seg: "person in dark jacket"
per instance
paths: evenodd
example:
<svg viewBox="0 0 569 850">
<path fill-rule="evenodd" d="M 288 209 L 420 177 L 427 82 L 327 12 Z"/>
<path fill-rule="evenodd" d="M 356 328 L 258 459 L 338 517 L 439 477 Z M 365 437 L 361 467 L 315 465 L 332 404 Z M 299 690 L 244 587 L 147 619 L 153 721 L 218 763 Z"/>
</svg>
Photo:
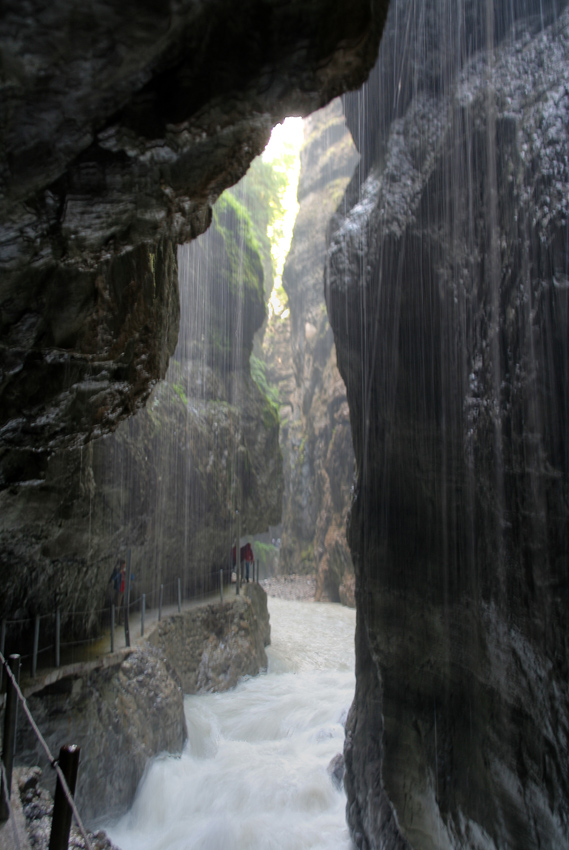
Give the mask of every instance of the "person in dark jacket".
<svg viewBox="0 0 569 850">
<path fill-rule="evenodd" d="M 113 570 L 113 572 L 109 581 L 113 586 L 115 607 L 119 623 L 121 619 L 120 612 L 124 597 L 126 580 L 126 561 L 123 559 L 119 559 Z"/>
</svg>

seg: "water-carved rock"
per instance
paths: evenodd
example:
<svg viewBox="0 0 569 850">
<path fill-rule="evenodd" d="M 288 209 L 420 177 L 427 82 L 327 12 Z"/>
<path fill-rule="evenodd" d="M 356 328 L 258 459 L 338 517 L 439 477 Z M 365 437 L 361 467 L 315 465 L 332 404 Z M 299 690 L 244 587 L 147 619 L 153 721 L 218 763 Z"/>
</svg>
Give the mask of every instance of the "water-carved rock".
<svg viewBox="0 0 569 850">
<path fill-rule="evenodd" d="M 351 86 L 360 85 L 373 63 L 385 12 L 385 2 L 344 4 L 325 0 L 277 5 L 248 0 L 236 9 L 231 2 L 144 3 L 135 16 L 123 3 L 105 0 L 94 9 L 78 10 L 66 0 L 56 0 L 47 7 L 34 0 L 26 5 L 8 1 L 0 13 L 2 80 L 0 91 L 0 329 L 0 391 L 2 400 L 0 420 L 1 484 L 41 477 L 44 462 L 38 452 L 84 443 L 94 435 L 114 430 L 120 420 L 142 405 L 156 381 L 164 375 L 176 328 L 175 270 L 151 259 L 203 233 L 211 221 L 211 206 L 224 188 L 238 181 L 267 142 L 272 126 L 286 115 L 314 110 Z"/>
<path fill-rule="evenodd" d="M 393 5 L 376 73 L 358 104 L 384 102 L 383 109 L 357 112 L 356 98 L 348 99 L 348 114 L 363 153 L 362 178 L 347 193 L 348 212 L 336 220 L 330 248 L 327 296 L 340 367 L 347 388 L 358 473 L 349 537 L 356 572 L 358 617 L 356 695 L 347 727 L 346 778 L 349 823 L 362 848 L 528 848 L 569 846 L 569 786 L 565 742 L 569 721 L 565 616 L 568 587 L 567 421 L 568 401 L 568 255 L 569 53 L 567 10 L 543 3 L 543 18 L 522 17 L 518 4 L 494 4 L 499 20 L 456 19 L 456 34 L 464 27 L 465 41 L 436 44 L 428 40 L 451 23 L 462 4 L 428 3 L 421 23 L 404 3 Z M 512 10 L 519 16 L 511 31 L 503 25 Z"/>
<path fill-rule="evenodd" d="M 336 366 L 336 353 L 324 303 L 323 272 L 326 253 L 326 230 L 356 165 L 357 156 L 338 100 L 305 120 L 298 193 L 299 208 L 290 250 L 283 273 L 283 285 L 288 297 L 290 316 L 284 319 L 273 317 L 263 340 L 268 362 L 268 377 L 281 391 L 281 444 L 283 451 L 285 483 L 279 570 L 286 573 L 314 571 L 318 574 L 316 596 L 354 605 L 353 570 L 345 533 L 353 475 L 353 454 L 345 388 Z M 295 383 L 290 387 L 291 372 Z"/>
</svg>

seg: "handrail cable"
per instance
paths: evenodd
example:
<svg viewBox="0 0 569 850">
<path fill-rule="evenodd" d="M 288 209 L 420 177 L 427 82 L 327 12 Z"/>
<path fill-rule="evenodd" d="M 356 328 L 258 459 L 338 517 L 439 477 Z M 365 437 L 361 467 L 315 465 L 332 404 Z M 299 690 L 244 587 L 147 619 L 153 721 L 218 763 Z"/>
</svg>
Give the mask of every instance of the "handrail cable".
<svg viewBox="0 0 569 850">
<path fill-rule="evenodd" d="M 92 846 L 89 840 L 87 833 L 77 809 L 74 799 L 69 790 L 65 776 L 59 765 L 58 761 L 54 758 L 33 717 L 28 707 L 27 702 L 7 662 L 2 653 L 0 653 L 0 660 L 12 682 L 25 714 L 36 736 L 44 751 L 51 766 L 55 771 L 60 781 L 63 792 L 71 809 L 73 816 L 85 842 L 85 846 L 86 850 L 93 850 Z"/>
</svg>

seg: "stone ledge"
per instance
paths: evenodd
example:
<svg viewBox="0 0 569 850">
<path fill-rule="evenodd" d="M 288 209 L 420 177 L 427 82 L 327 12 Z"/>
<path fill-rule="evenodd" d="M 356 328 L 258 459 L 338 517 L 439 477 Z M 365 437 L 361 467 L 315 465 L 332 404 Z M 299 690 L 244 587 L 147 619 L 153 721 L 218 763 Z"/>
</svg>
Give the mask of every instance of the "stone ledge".
<svg viewBox="0 0 569 850">
<path fill-rule="evenodd" d="M 222 604 L 208 604 L 172 615 L 155 624 L 148 636 L 134 648 L 124 649 L 96 660 L 72 665 L 46 674 L 38 684 L 29 689 L 28 704 L 53 754 L 57 755 L 61 745 L 74 742 L 82 748 L 77 794 L 78 809 L 88 824 L 103 815 L 116 816 L 125 811 L 132 802 L 148 760 L 163 752 L 180 753 L 187 737 L 183 702 L 185 693 L 228 690 L 243 676 L 256 674 L 268 665 L 264 647 L 269 643 L 269 622 L 266 593 L 257 585 L 244 586 L 242 595 Z M 17 764 L 48 766 L 43 751 L 27 724 L 20 722 L 16 752 Z"/>
</svg>

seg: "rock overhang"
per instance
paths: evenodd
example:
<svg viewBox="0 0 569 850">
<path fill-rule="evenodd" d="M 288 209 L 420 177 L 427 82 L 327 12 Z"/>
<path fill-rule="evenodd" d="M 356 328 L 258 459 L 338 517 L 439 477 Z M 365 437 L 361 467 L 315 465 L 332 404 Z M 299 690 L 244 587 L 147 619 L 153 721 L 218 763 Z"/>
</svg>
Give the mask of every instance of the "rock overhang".
<svg viewBox="0 0 569 850">
<path fill-rule="evenodd" d="M 211 205 L 224 189 L 238 180 L 268 140 L 272 126 L 288 114 L 307 114 L 338 94 L 362 83 L 374 62 L 387 5 L 383 0 L 359 0 L 348 9 L 335 0 L 273 4 L 252 0 L 235 9 L 230 2 L 137 4 L 136 10 L 112 0 L 93 9 L 78 10 L 65 0 L 56 0 L 47 8 L 36 2 L 4 5 L 1 42 L 4 82 L 0 95 L 0 270 L 0 399 L 0 449 L 10 469 L 2 482 L 42 474 L 35 453 L 83 443 L 110 430 L 144 403 L 155 382 L 163 376 L 177 336 L 178 300 L 175 245 L 192 240 L 210 225 Z"/>
</svg>

